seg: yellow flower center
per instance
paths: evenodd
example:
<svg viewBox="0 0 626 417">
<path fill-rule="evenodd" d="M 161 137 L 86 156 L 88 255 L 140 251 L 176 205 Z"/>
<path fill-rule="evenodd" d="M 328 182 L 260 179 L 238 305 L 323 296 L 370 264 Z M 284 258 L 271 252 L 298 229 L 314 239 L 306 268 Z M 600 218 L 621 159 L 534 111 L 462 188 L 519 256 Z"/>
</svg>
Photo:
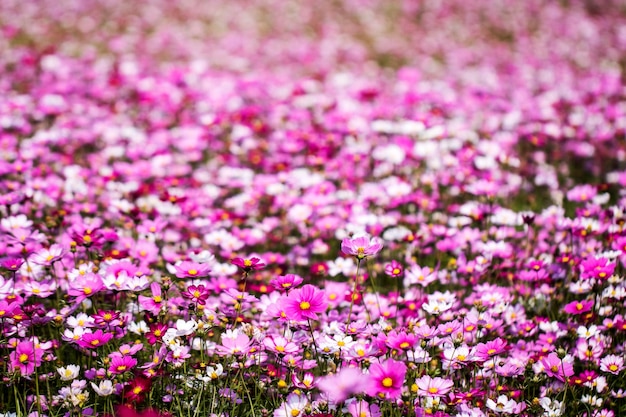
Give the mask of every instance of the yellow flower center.
<svg viewBox="0 0 626 417">
<path fill-rule="evenodd" d="M 434 387 L 430 387 L 428 390 L 428 392 L 432 394 L 436 394 L 438 392 L 438 388 Z"/>
<path fill-rule="evenodd" d="M 19 362 L 22 363 L 26 363 L 28 361 L 29 357 L 27 354 L 23 353 L 19 356 Z"/>
<path fill-rule="evenodd" d="M 299 305 L 300 309 L 305 310 L 311 309 L 310 308 L 311 306 L 309 302 L 305 301 L 302 301 Z"/>
<path fill-rule="evenodd" d="M 155 296 L 154 295 L 153 300 L 156 303 L 160 303 L 162 301 L 162 297 L 160 296 Z"/>
<path fill-rule="evenodd" d="M 190 269 L 186 272 L 188 272 L 188 274 L 194 276 L 198 274 L 198 271 L 195 269 Z"/>
<path fill-rule="evenodd" d="M 83 290 L 84 294 L 86 295 L 90 295 L 93 291 L 90 287 L 85 287 Z"/>
<path fill-rule="evenodd" d="M 393 382 L 392 378 L 388 377 L 387 377 L 382 380 L 382 385 L 387 388 L 392 387 L 393 383 Z"/>
</svg>

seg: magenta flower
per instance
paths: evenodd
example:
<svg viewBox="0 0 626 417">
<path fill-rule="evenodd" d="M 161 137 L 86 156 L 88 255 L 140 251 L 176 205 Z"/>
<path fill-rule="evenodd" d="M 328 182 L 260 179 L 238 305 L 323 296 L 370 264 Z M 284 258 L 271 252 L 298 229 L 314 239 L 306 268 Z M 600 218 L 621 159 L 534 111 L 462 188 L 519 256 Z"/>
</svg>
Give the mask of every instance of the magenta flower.
<svg viewBox="0 0 626 417">
<path fill-rule="evenodd" d="M 359 260 L 363 259 L 369 256 L 374 256 L 382 249 L 383 245 L 382 240 L 376 237 L 370 239 L 370 236 L 360 236 L 353 238 L 346 238 L 342 240 L 341 249 L 344 254 L 354 256 Z"/>
<path fill-rule="evenodd" d="M 152 293 L 152 297 L 148 297 L 141 295 L 139 295 L 138 299 L 140 307 L 144 310 L 148 311 L 154 315 L 158 315 L 163 305 L 162 289 L 159 283 L 153 282 L 150 286 Z"/>
<path fill-rule="evenodd" d="M 402 362 L 389 359 L 384 362 L 379 364 L 372 364 L 369 369 L 369 386 L 367 389 L 367 394 L 380 398 L 395 399 L 399 398 L 402 392 L 407 369 L 406 365 Z"/>
<path fill-rule="evenodd" d="M 474 356 L 480 361 L 486 361 L 495 356 L 505 351 L 507 345 L 506 341 L 500 338 L 495 339 L 484 343 L 479 343 L 475 348 L 474 352 Z"/>
<path fill-rule="evenodd" d="M 582 301 L 573 301 L 565 305 L 563 309 L 566 313 L 574 315 L 582 314 L 587 312 L 591 310 L 594 304 L 593 300 L 584 300 Z"/>
<path fill-rule="evenodd" d="M 194 286 L 196 285 L 192 285 L 187 288 L 187 290 L 181 293 L 182 297 L 189 299 L 196 304 L 205 305 L 207 300 L 209 296 L 209 292 L 207 288 L 203 285 Z"/>
<path fill-rule="evenodd" d="M 23 263 L 25 262 L 23 258 L 12 257 L 8 257 L 1 260 L 0 261 L 0 267 L 1 267 L 10 271 L 15 271 L 19 270 Z"/>
<path fill-rule="evenodd" d="M 248 259 L 238 257 L 231 260 L 231 263 L 242 269 L 246 274 L 252 270 L 258 270 L 263 268 L 267 265 L 259 258 L 255 257 Z"/>
<path fill-rule="evenodd" d="M 391 277 L 395 278 L 401 276 L 403 272 L 403 267 L 400 263 L 395 260 L 393 260 L 385 266 L 385 274 Z"/>
<path fill-rule="evenodd" d="M 442 397 L 451 391 L 455 383 L 451 380 L 438 377 L 433 378 L 432 376 L 425 375 L 415 381 L 418 389 L 417 394 L 421 396 Z"/>
<path fill-rule="evenodd" d="M 17 344 L 16 350 L 9 355 L 9 363 L 11 371 L 19 370 L 22 376 L 26 376 L 32 374 L 37 366 L 41 365 L 41 364 L 44 353 L 42 349 L 36 347 L 36 344 L 31 341 L 22 341 Z"/>
<path fill-rule="evenodd" d="M 298 275 L 294 274 L 288 274 L 284 276 L 279 276 L 271 280 L 270 283 L 275 289 L 282 292 L 287 291 L 298 286 L 303 282 L 303 278 Z"/>
<path fill-rule="evenodd" d="M 116 355 L 111 358 L 110 364 L 108 370 L 114 375 L 122 374 L 131 370 L 137 364 L 137 360 L 130 356 L 123 355 L 121 356 Z"/>
<path fill-rule="evenodd" d="M 105 333 L 99 329 L 92 333 L 84 333 L 78 343 L 81 347 L 93 349 L 102 346 L 107 343 L 113 338 L 113 334 L 109 333 Z"/>
<path fill-rule="evenodd" d="M 315 286 L 307 284 L 301 288 L 295 290 L 285 298 L 285 312 L 290 320 L 294 320 L 298 321 L 310 319 L 317 319 L 317 314 L 325 311 L 327 307 L 325 292 L 316 288 Z"/>
</svg>

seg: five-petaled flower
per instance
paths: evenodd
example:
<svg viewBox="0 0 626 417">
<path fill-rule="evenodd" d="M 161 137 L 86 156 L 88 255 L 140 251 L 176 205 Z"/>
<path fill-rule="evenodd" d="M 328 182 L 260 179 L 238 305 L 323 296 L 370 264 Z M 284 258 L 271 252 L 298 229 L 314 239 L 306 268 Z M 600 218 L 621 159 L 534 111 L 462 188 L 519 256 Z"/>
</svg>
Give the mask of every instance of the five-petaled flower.
<svg viewBox="0 0 626 417">
<path fill-rule="evenodd" d="M 355 256 L 357 260 L 361 260 L 367 257 L 376 255 L 382 249 L 383 245 L 382 240 L 377 237 L 370 238 L 369 236 L 364 235 L 351 238 L 346 238 L 342 240 L 341 247 L 342 252 L 347 255 Z"/>
<path fill-rule="evenodd" d="M 266 265 L 261 259 L 256 257 L 248 258 L 242 258 L 238 257 L 231 260 L 231 263 L 242 269 L 246 273 L 247 273 L 253 270 L 258 270 L 264 268 Z"/>
</svg>

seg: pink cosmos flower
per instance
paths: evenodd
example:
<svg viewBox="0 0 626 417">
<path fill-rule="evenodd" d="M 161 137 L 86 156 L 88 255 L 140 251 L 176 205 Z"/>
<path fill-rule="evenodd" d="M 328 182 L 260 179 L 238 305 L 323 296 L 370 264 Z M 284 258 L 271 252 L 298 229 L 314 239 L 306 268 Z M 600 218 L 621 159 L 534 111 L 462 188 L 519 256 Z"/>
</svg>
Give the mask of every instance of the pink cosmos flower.
<svg viewBox="0 0 626 417">
<path fill-rule="evenodd" d="M 32 374 L 37 366 L 41 365 L 44 352 L 41 348 L 37 348 L 35 343 L 31 341 L 23 341 L 18 343 L 14 352 L 10 353 L 9 358 L 9 363 L 11 371 L 19 370 L 22 376 L 26 376 Z"/>
<path fill-rule="evenodd" d="M 400 397 L 406 374 L 407 368 L 404 363 L 389 358 L 386 362 L 372 364 L 369 369 L 369 385 L 367 389 L 367 394 L 376 397 L 390 399 L 396 399 Z"/>
<path fill-rule="evenodd" d="M 78 276 L 75 280 L 71 281 L 68 291 L 68 295 L 76 297 L 75 303 L 79 303 L 87 298 L 92 296 L 100 291 L 105 287 L 100 276 L 93 273 L 86 273 L 88 274 Z"/>
<path fill-rule="evenodd" d="M 477 360 L 482 361 L 486 361 L 495 356 L 505 351 L 507 345 L 506 341 L 500 338 L 495 339 L 485 343 L 481 343 L 477 344 L 473 353 Z"/>
<path fill-rule="evenodd" d="M 7 257 L 0 260 L 0 267 L 1 267 L 10 271 L 16 271 L 20 269 L 22 265 L 25 261 L 23 258 L 11 257 Z"/>
<path fill-rule="evenodd" d="M 176 277 L 181 278 L 196 278 L 208 276 L 211 269 L 210 265 L 196 262 L 188 261 L 184 261 L 174 265 L 174 269 Z"/>
<path fill-rule="evenodd" d="M 569 355 L 562 359 L 559 358 L 556 353 L 552 352 L 546 357 L 541 360 L 544 370 L 548 376 L 556 378 L 563 382 L 568 378 L 574 374 L 572 362 L 573 362 L 573 358 Z"/>
<path fill-rule="evenodd" d="M 418 388 L 417 394 L 421 396 L 442 397 L 451 391 L 455 383 L 451 380 L 438 377 L 433 378 L 427 375 L 425 375 L 415 381 Z"/>
<path fill-rule="evenodd" d="M 222 344 L 216 347 L 216 352 L 221 356 L 227 356 L 234 355 L 238 356 L 247 355 L 250 351 L 252 342 L 246 334 L 236 331 L 228 331 L 221 336 Z"/>
<path fill-rule="evenodd" d="M 582 314 L 587 312 L 591 310 L 594 304 L 593 300 L 584 300 L 582 301 L 573 301 L 565 305 L 563 309 L 566 313 L 574 315 Z"/>
<path fill-rule="evenodd" d="M 110 341 L 113 337 L 113 333 L 105 333 L 99 329 L 92 333 L 84 333 L 78 343 L 82 347 L 91 349 L 96 348 L 102 346 Z"/>
<path fill-rule="evenodd" d="M 155 315 L 158 315 L 160 311 L 163 304 L 162 292 L 160 284 L 154 281 L 150 286 L 152 293 L 152 297 L 148 297 L 141 295 L 139 295 L 138 299 L 140 307 L 145 310 Z"/>
<path fill-rule="evenodd" d="M 385 266 L 385 274 L 391 277 L 395 278 L 401 276 L 403 272 L 403 267 L 400 263 L 395 260 L 392 260 L 391 262 L 386 265 Z"/>
<path fill-rule="evenodd" d="M 342 240 L 341 249 L 344 254 L 354 256 L 359 260 L 361 260 L 369 256 L 374 256 L 382 249 L 383 245 L 382 240 L 377 237 L 371 238 L 368 236 L 360 236 L 352 238 L 346 238 Z"/>
<path fill-rule="evenodd" d="M 618 375 L 624 368 L 624 357 L 612 354 L 608 355 L 601 359 L 600 364 L 600 370 L 604 372 L 613 373 L 611 374 Z"/>
<path fill-rule="evenodd" d="M 38 251 L 30 256 L 29 260 L 39 265 L 43 265 L 48 266 L 54 262 L 60 259 L 64 256 L 65 252 L 62 246 L 57 244 L 53 244 L 49 248 L 45 248 Z"/>
<path fill-rule="evenodd" d="M 285 298 L 285 312 L 289 319 L 298 321 L 310 319 L 317 319 L 317 314 L 325 311 L 327 307 L 325 292 L 312 285 L 306 285 L 301 288 L 295 290 Z"/>
<path fill-rule="evenodd" d="M 312 373 L 306 372 L 302 378 L 299 378 L 297 374 L 295 373 L 292 374 L 292 382 L 295 387 L 302 389 L 309 390 L 313 388 L 317 385 L 315 377 Z"/>
<path fill-rule="evenodd" d="M 137 361 L 134 357 L 124 355 L 120 356 L 115 355 L 111 359 L 110 364 L 108 370 L 114 375 L 122 374 L 131 370 L 133 367 L 137 365 Z"/>
<path fill-rule="evenodd" d="M 209 292 L 207 288 L 203 285 L 190 285 L 187 289 L 180 294 L 185 298 L 190 299 L 194 303 L 202 305 L 205 305 L 207 300 L 209 296 Z"/>
<path fill-rule="evenodd" d="M 268 350 L 278 354 L 282 354 L 295 353 L 299 351 L 299 347 L 294 343 L 281 336 L 269 336 L 264 339 L 263 343 Z"/>
<path fill-rule="evenodd" d="M 246 273 L 252 270 L 258 270 L 264 268 L 266 265 L 260 258 L 254 257 L 246 259 L 238 257 L 231 260 L 232 264 L 237 266 L 242 269 Z"/>
<path fill-rule="evenodd" d="M 284 276 L 279 276 L 271 280 L 270 283 L 275 289 L 282 292 L 287 291 L 298 286 L 303 282 L 303 278 L 298 275 L 294 274 L 288 274 Z"/>
</svg>

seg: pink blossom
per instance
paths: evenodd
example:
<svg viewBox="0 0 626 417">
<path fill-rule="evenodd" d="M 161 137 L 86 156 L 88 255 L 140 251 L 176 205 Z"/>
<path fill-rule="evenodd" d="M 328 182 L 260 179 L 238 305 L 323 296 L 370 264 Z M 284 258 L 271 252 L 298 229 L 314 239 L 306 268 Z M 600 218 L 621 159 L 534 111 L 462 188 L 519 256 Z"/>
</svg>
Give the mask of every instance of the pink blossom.
<svg viewBox="0 0 626 417">
<path fill-rule="evenodd" d="M 363 259 L 367 257 L 376 255 L 382 249 L 383 245 L 382 240 L 377 237 L 371 238 L 368 236 L 360 236 L 353 238 L 346 238 L 342 240 L 341 249 L 344 254 L 354 256 L 359 260 Z"/>
<path fill-rule="evenodd" d="M 316 288 L 315 286 L 307 284 L 302 287 L 291 292 L 285 299 L 285 312 L 289 319 L 298 321 L 310 319 L 317 319 L 317 314 L 325 311 L 328 304 L 325 299 L 326 297 L 325 292 Z"/>
<path fill-rule="evenodd" d="M 407 369 L 405 363 L 389 359 L 381 363 L 375 363 L 370 366 L 369 371 L 369 385 L 367 389 L 367 393 L 372 396 L 389 399 L 396 399 L 400 397 Z"/>
</svg>

